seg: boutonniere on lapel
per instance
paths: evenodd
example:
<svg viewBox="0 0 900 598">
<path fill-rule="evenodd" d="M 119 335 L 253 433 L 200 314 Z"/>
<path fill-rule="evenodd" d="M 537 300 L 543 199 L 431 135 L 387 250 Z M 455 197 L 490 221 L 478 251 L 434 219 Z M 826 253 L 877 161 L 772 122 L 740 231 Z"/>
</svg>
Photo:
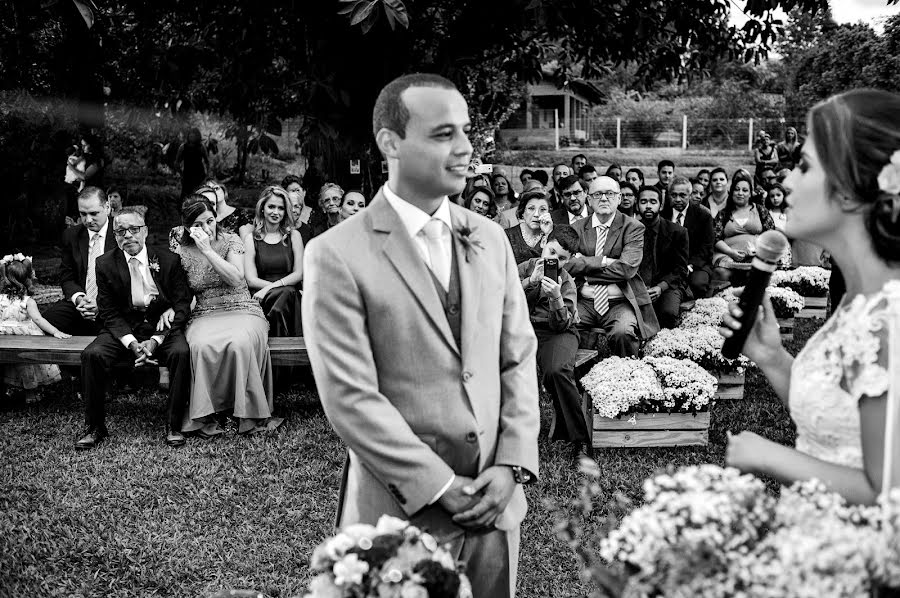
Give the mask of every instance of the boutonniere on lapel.
<svg viewBox="0 0 900 598">
<path fill-rule="evenodd" d="M 477 228 L 461 225 L 451 230 L 454 237 L 460 244 L 464 251 L 466 263 L 470 261 L 470 255 L 476 253 L 477 249 L 483 249 L 482 243 L 477 239 L 475 235 Z"/>
<path fill-rule="evenodd" d="M 151 271 L 155 273 L 159 273 L 160 269 L 159 259 L 155 256 L 149 259 L 148 267 Z"/>
</svg>

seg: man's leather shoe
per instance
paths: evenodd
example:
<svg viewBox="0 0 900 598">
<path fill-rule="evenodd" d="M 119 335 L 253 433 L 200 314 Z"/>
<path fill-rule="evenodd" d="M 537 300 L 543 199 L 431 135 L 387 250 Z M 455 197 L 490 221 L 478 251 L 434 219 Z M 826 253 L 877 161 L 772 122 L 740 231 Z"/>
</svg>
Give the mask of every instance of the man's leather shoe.
<svg viewBox="0 0 900 598">
<path fill-rule="evenodd" d="M 75 442 L 75 448 L 78 449 L 83 450 L 95 448 L 102 440 L 108 436 L 108 432 L 104 429 L 95 428 L 91 428 L 79 439 Z"/>
<path fill-rule="evenodd" d="M 171 447 L 179 447 L 184 445 L 186 441 L 184 436 L 181 431 L 173 431 L 169 430 L 167 434 L 165 441 L 166 444 Z"/>
</svg>

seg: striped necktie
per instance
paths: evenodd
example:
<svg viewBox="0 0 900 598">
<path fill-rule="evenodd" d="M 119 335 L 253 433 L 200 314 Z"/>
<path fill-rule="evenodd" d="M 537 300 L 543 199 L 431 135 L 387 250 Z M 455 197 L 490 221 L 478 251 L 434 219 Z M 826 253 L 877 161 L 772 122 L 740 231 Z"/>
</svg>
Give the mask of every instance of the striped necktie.
<svg viewBox="0 0 900 598">
<path fill-rule="evenodd" d="M 678 214 L 677 219 L 676 221 L 678 225 L 682 226 L 684 225 L 683 220 L 684 222 L 684 213 L 683 211 Z"/>
<path fill-rule="evenodd" d="M 95 233 L 92 237 L 90 241 L 88 259 L 88 264 L 85 289 L 86 289 L 86 297 L 88 301 L 96 301 L 98 290 L 96 279 L 96 258 L 103 254 L 103 243 L 99 233 Z"/>
<path fill-rule="evenodd" d="M 608 291 L 606 285 L 602 284 L 598 284 L 595 288 L 594 299 L 594 305 L 595 309 L 600 316 L 603 316 L 609 309 Z M 607 226 L 600 225 L 596 227 L 597 233 L 597 241 L 595 251 L 595 256 L 601 258 L 604 254 L 605 243 L 607 238 L 608 230 Z"/>
</svg>

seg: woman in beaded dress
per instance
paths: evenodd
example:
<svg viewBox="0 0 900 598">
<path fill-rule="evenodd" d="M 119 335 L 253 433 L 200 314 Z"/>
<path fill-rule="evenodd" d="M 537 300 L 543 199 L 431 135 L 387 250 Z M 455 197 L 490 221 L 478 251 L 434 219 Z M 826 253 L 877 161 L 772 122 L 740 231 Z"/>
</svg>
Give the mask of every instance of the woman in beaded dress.
<svg viewBox="0 0 900 598">
<path fill-rule="evenodd" d="M 872 90 L 855 90 L 832 97 L 812 108 L 809 118 L 809 138 L 803 148 L 801 161 L 783 183 L 791 194 L 793 211 L 784 231 L 792 237 L 820 245 L 830 252 L 846 279 L 846 293 L 831 317 L 794 359 L 781 345 L 777 321 L 770 301 L 765 298 L 762 317 L 756 320 L 742 351 L 759 366 L 789 410 L 797 428 L 796 449 L 785 447 L 746 431 L 729 438 L 726 462 L 746 472 L 773 477 L 785 485 L 816 477 L 851 503 L 874 504 L 883 487 L 884 475 L 890 476 L 891 487 L 900 483 L 900 441 L 896 432 L 897 420 L 888 411 L 888 394 L 900 400 L 900 364 L 889 362 L 889 345 L 900 324 L 900 94 Z M 740 310 L 734 307 L 721 332 L 726 337 L 739 327 Z M 886 456 L 893 456 L 892 467 L 885 467 Z"/>
<path fill-rule="evenodd" d="M 268 324 L 258 302 L 251 297 L 244 275 L 244 246 L 236 235 L 218 231 L 214 207 L 203 196 L 191 195 L 181 209 L 185 233 L 175 251 L 180 257 L 196 302 L 185 333 L 191 352 L 193 374 L 191 398 L 182 429 L 186 433 L 195 432 L 204 437 L 215 436 L 224 432 L 217 416 L 232 415 L 239 420 L 239 433 L 253 433 L 275 428 L 282 420 L 272 417 L 273 405 L 272 367 L 268 345 Z"/>
</svg>

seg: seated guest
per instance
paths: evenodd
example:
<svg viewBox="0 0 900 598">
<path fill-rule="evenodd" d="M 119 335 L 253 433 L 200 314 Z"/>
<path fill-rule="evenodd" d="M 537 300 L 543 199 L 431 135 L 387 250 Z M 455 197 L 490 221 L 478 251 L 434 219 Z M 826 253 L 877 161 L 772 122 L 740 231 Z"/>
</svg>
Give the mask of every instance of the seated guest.
<svg viewBox="0 0 900 598">
<path fill-rule="evenodd" d="M 758 188 L 763 195 L 768 188 L 768 187 L 778 182 L 777 179 L 778 178 L 776 172 L 773 168 L 766 168 L 762 171 L 760 180 L 758 182 Z"/>
<path fill-rule="evenodd" d="M 634 218 L 638 218 L 636 202 L 638 193 L 634 186 L 627 182 L 621 182 L 620 185 L 620 203 L 618 207 L 619 211 L 627 216 Z"/>
<path fill-rule="evenodd" d="M 641 221 L 644 225 L 644 244 L 642 261 L 639 272 L 641 278 L 646 286 L 661 328 L 673 328 L 677 326 L 680 315 L 680 307 L 687 283 L 688 267 L 688 236 L 685 228 L 668 220 L 660 218 L 661 199 L 658 189 L 654 186 L 645 186 L 639 191 L 638 210 Z M 679 193 L 686 193 L 687 186 L 683 185 L 678 189 Z"/>
<path fill-rule="evenodd" d="M 312 238 L 313 234 L 313 230 L 311 226 L 301 220 L 305 208 L 308 209 L 303 203 L 303 194 L 288 192 L 291 203 L 291 212 L 293 217 L 294 227 L 299 233 L 305 246 Z"/>
<path fill-rule="evenodd" d="M 710 187 L 709 192 L 701 203 L 705 207 L 709 210 L 714 219 L 720 211 L 724 209 L 729 196 L 728 177 L 726 172 L 723 168 L 717 167 L 710 173 Z"/>
<path fill-rule="evenodd" d="M 196 190 L 195 194 L 202 196 L 216 208 L 217 224 L 224 232 L 229 232 L 238 236 L 250 234 L 253 227 L 251 218 L 244 209 L 235 207 L 228 204 L 228 193 L 226 188 L 214 180 L 209 180 Z M 169 247 L 171 251 L 175 251 L 184 235 L 184 229 L 180 224 L 170 229 L 169 238 Z"/>
<path fill-rule="evenodd" d="M 658 323 L 647 290 L 638 273 L 643 255 L 644 227 L 641 223 L 618 212 L 620 187 L 618 182 L 608 177 L 601 177 L 592 181 L 587 198 L 594 212 L 590 218 L 577 221 L 573 226 L 579 236 L 579 254 L 566 264 L 566 268 L 580 284 L 578 310 L 581 326 L 603 328 L 611 350 L 616 355 L 626 357 L 639 355 L 641 339 L 648 340 L 658 331 Z"/>
<path fill-rule="evenodd" d="M 360 210 L 364 208 L 366 204 L 366 200 L 360 191 L 351 190 L 347 192 L 341 200 L 340 209 L 341 220 L 344 220 L 354 215 Z"/>
<path fill-rule="evenodd" d="M 589 188 L 592 181 L 596 179 L 600 176 L 595 167 L 590 164 L 585 164 L 581 169 L 578 176 L 580 177 L 582 184 L 585 189 Z"/>
<path fill-rule="evenodd" d="M 542 382 L 553 402 L 554 413 L 549 435 L 551 440 L 565 440 L 580 444 L 590 442 L 590 426 L 582 407 L 581 396 L 574 377 L 574 365 L 579 344 L 579 338 L 575 327 L 578 321 L 577 308 L 577 288 L 571 275 L 562 268 L 578 250 L 579 242 L 578 234 L 568 225 L 554 227 L 543 249 L 541 258 L 533 258 L 519 265 L 519 274 L 527 300 L 531 321 L 538 340 L 537 362 L 542 376 Z M 555 279 L 544 276 L 544 259 L 558 259 L 559 277 Z"/>
<path fill-rule="evenodd" d="M 520 221 L 518 225 L 505 229 L 517 264 L 542 255 L 543 245 L 553 228 L 553 223 L 549 213 L 549 205 L 546 192 L 535 190 L 523 194 L 520 201 L 517 215 Z"/>
<path fill-rule="evenodd" d="M 302 186 L 302 179 L 298 176 L 290 174 L 284 177 L 281 183 L 281 187 L 286 190 L 291 199 L 291 203 L 294 208 L 294 221 L 297 228 L 299 228 L 301 223 L 308 225 L 312 212 L 312 207 L 305 205 L 306 193 Z"/>
<path fill-rule="evenodd" d="M 98 187 L 88 186 L 79 193 L 77 201 L 80 223 L 63 231 L 59 277 L 64 298 L 41 311 L 46 321 L 59 330 L 70 335 L 96 336 L 102 328 L 97 318 L 98 313 L 97 300 L 96 258 L 116 247 L 116 241 L 110 228 L 109 205 L 106 193 Z"/>
<path fill-rule="evenodd" d="M 498 218 L 496 205 L 494 201 L 494 196 L 492 190 L 488 187 L 476 187 L 471 189 L 463 198 L 463 203 L 464 207 L 474 212 L 492 220 L 496 220 Z"/>
<path fill-rule="evenodd" d="M 187 274 L 189 285 L 197 300 L 186 330 L 193 368 L 190 404 L 182 425 L 183 432 L 196 432 L 200 437 L 208 438 L 225 433 L 217 415 L 224 417 L 230 414 L 239 419 L 239 433 L 246 434 L 265 431 L 281 423 L 280 419 L 272 418 L 273 404 L 272 368 L 268 342 L 268 324 L 259 303 L 251 297 L 244 275 L 244 245 L 235 235 L 219 231 L 214 207 L 203 196 L 191 195 L 183 204 L 181 213 L 184 233 L 176 251 Z"/>
<path fill-rule="evenodd" d="M 583 167 L 587 164 L 587 157 L 583 154 L 577 154 L 571 158 L 571 164 L 572 174 L 580 177 L 580 172 Z"/>
<path fill-rule="evenodd" d="M 260 303 L 269 325 L 269 337 L 302 336 L 299 287 L 303 277 L 302 260 L 304 246 L 301 235 L 294 227 L 293 214 L 289 207 L 289 196 L 282 187 L 271 186 L 264 189 L 257 203 L 253 233 L 244 237 L 244 269 L 245 279 L 254 299 Z"/>
<path fill-rule="evenodd" d="M 706 196 L 706 190 L 704 184 L 698 179 L 690 179 L 691 189 L 690 205 L 695 206 L 700 206 Z"/>
<path fill-rule="evenodd" d="M 507 210 L 518 207 L 518 198 L 506 176 L 499 172 L 492 175 L 491 180 L 491 184 L 498 210 L 501 213 Z"/>
<path fill-rule="evenodd" d="M 334 183 L 325 183 L 321 188 L 318 201 L 320 209 L 324 215 L 324 218 L 314 220 L 312 225 L 314 238 L 341 222 L 341 204 L 344 194 L 344 190 L 338 185 Z"/>
<path fill-rule="evenodd" d="M 546 191 L 550 181 L 550 177 L 546 171 L 541 169 L 535 169 L 532 176 L 532 180 L 538 181 L 541 185 L 542 189 Z"/>
<path fill-rule="evenodd" d="M 636 168 L 632 168 L 626 171 L 625 178 L 625 182 L 627 182 L 633 186 L 636 191 L 638 189 L 645 184 L 645 179 L 644 174 L 641 169 Z"/>
<path fill-rule="evenodd" d="M 496 220 L 501 227 L 506 229 L 518 226 L 521 222 L 519 207 L 522 205 L 520 201 L 516 206 L 499 212 L 499 214 Z M 522 194 L 516 197 L 520 198 L 525 194 L 531 191 L 538 191 L 542 193 L 546 193 L 545 187 L 537 173 L 544 173 L 546 179 L 546 173 L 537 169 L 533 173 L 534 177 L 525 183 Z"/>
<path fill-rule="evenodd" d="M 123 208 L 123 200 L 120 192 L 117 188 L 111 187 L 107 189 L 107 198 L 110 208 L 110 214 L 113 215 Z"/>
<path fill-rule="evenodd" d="M 765 204 L 766 209 L 769 211 L 775 225 L 780 231 L 784 231 L 791 211 L 787 199 L 787 193 L 785 187 L 781 184 L 776 182 L 767 189 Z"/>
<path fill-rule="evenodd" d="M 657 167 L 658 181 L 655 185 L 660 191 L 663 208 L 668 207 L 668 198 L 667 200 L 668 187 L 675 174 L 675 164 L 670 160 L 666 159 L 660 161 Z"/>
<path fill-rule="evenodd" d="M 605 175 L 617 181 L 622 181 L 622 169 L 620 165 L 616 163 L 612 163 L 607 169 Z"/>
<path fill-rule="evenodd" d="M 554 224 L 571 224 L 580 219 L 586 218 L 591 214 L 586 204 L 586 195 L 579 176 L 571 175 L 560 180 L 558 184 L 560 191 L 560 196 L 563 202 L 563 207 L 556 209 L 551 212 L 551 218 Z"/>
<path fill-rule="evenodd" d="M 76 449 L 92 449 L 108 435 L 105 420 L 106 382 L 114 365 L 132 362 L 136 366 L 164 364 L 169 370 L 169 398 L 166 443 L 173 447 L 183 445 L 185 441 L 181 431 L 183 417 L 191 386 L 191 354 L 183 330 L 190 316 L 191 296 L 185 272 L 178 258 L 169 251 L 157 252 L 146 247 L 147 228 L 143 216 L 132 207 L 125 207 L 116 215 L 112 229 L 119 248 L 108 252 L 96 259 L 99 319 L 104 323 L 97 336 L 81 354 L 83 390 L 86 406 L 87 431 L 76 441 Z M 172 316 L 167 330 L 158 333 L 156 326 L 162 314 L 172 309 Z"/>
<path fill-rule="evenodd" d="M 564 207 L 564 202 L 560 196 L 559 181 L 572 174 L 569 166 L 564 163 L 558 163 L 553 168 L 551 174 L 551 188 L 549 189 L 551 210 L 555 210 Z"/>
<path fill-rule="evenodd" d="M 527 168 L 523 168 L 519 176 L 520 184 L 524 187 L 528 180 L 531 180 L 533 174 L 532 170 Z"/>
<path fill-rule="evenodd" d="M 675 176 L 670 185 L 669 193 L 671 205 L 668 209 L 662 211 L 661 218 L 674 222 L 687 230 L 689 254 L 687 267 L 689 288 L 694 298 L 706 298 L 709 293 L 710 280 L 712 275 L 712 259 L 715 240 L 715 229 L 713 219 L 706 208 L 688 201 L 685 195 L 688 191 L 690 184 L 684 177 Z"/>
<path fill-rule="evenodd" d="M 721 280 L 730 280 L 730 271 L 727 267 L 730 261 L 738 263 L 743 262 L 755 253 L 756 240 L 761 233 L 776 227 L 767 209 L 750 201 L 753 194 L 753 179 L 749 173 L 738 171 L 733 177 L 728 199 L 725 206 L 716 216 L 714 222 L 716 234 L 715 252 L 713 256 L 714 277 Z"/>
<path fill-rule="evenodd" d="M 709 190 L 710 180 L 710 171 L 706 169 L 702 169 L 698 171 L 695 180 L 697 181 L 702 185 L 703 189 L 703 193 L 704 197 L 708 192 Z"/>
</svg>

